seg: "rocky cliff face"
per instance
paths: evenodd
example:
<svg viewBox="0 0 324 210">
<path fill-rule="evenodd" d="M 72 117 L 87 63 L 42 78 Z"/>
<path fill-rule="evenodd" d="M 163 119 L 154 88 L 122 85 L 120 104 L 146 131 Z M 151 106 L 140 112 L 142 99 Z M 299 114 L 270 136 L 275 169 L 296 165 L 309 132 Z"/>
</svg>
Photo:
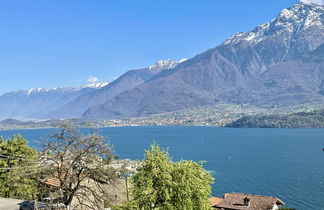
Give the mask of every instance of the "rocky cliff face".
<svg viewBox="0 0 324 210">
<path fill-rule="evenodd" d="M 180 64 L 175 68 L 158 73 L 151 79 L 141 85 L 120 94 L 102 104 L 90 108 L 83 116 L 89 119 L 103 119 L 138 116 L 176 110 L 204 105 L 217 103 L 219 101 L 232 102 L 240 104 L 251 104 L 265 107 L 274 106 L 285 106 L 310 102 L 323 103 L 324 71 L 324 7 L 310 2 L 301 2 L 291 7 L 285 9 L 274 19 L 269 22 L 259 26 L 247 33 L 238 33 L 227 40 L 222 44 Z"/>
</svg>

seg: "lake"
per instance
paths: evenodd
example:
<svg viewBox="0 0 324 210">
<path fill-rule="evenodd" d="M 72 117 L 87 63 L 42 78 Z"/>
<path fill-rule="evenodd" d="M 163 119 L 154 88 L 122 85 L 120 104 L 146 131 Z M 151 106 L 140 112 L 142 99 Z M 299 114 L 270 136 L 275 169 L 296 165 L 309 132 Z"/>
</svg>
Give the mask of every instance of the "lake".
<svg viewBox="0 0 324 210">
<path fill-rule="evenodd" d="M 121 158 L 142 159 L 144 151 L 155 140 L 161 147 L 168 148 L 173 160 L 188 159 L 196 161 L 203 160 L 207 161 L 205 168 L 210 171 L 216 180 L 213 186 L 213 193 L 216 197 L 229 192 L 238 192 L 274 196 L 278 197 L 289 206 L 298 209 L 324 209 L 324 129 L 253 129 L 202 127 L 128 127 L 98 128 L 99 133 L 108 137 L 116 152 Z M 30 130 L 0 131 L 0 136 L 6 138 L 14 134 L 19 133 L 29 140 L 29 145 L 36 146 L 37 142 L 53 132 L 51 128 Z"/>
</svg>

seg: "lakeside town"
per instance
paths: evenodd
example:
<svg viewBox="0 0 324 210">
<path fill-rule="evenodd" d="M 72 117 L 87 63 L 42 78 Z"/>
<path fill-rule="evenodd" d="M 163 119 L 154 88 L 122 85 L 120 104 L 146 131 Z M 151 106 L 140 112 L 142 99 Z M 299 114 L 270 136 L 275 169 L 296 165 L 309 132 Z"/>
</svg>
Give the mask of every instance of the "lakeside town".
<svg viewBox="0 0 324 210">
<path fill-rule="evenodd" d="M 0 1 L 0 79 L 0 210 L 297 210 L 324 210 L 324 0 L 290 0 L 252 1 L 210 0 L 199 1 L 149 0 L 126 1 L 100 0 L 83 1 L 75 0 L 22 0 L 16 1 Z"/>
<path fill-rule="evenodd" d="M 312 103 L 285 107 L 261 108 L 249 105 L 241 105 L 224 103 L 220 103 L 213 106 L 207 106 L 182 110 L 181 111 L 169 112 L 141 117 L 123 119 L 101 120 L 91 121 L 83 119 L 72 119 L 68 120 L 64 119 L 60 120 L 23 120 L 7 119 L 0 121 L 0 130 L 30 129 L 45 128 L 57 128 L 64 122 L 71 122 L 81 127 L 112 127 L 135 126 L 211 126 L 224 127 L 235 121 L 247 116 L 268 115 L 283 115 L 291 113 L 305 112 L 309 112 L 323 108 L 324 108 Z"/>
<path fill-rule="evenodd" d="M 145 152 L 145 158 L 141 161 L 126 159 L 120 159 L 111 152 L 111 148 L 105 142 L 105 138 L 94 133 L 82 135 L 74 125 L 66 124 L 46 141 L 44 150 L 39 152 L 27 145 L 27 141 L 20 134 L 6 140 L 0 139 L 0 202 L 0 209 L 14 209 L 27 210 L 42 209 L 81 210 L 92 209 L 96 210 L 147 209 L 227 209 L 238 210 L 242 208 L 247 209 L 278 209 L 286 204 L 277 197 L 257 195 L 234 192 L 227 193 L 220 197 L 212 196 L 211 189 L 214 179 L 210 173 L 205 170 L 202 163 L 184 160 L 173 162 L 170 157 L 167 150 L 154 143 Z"/>
</svg>

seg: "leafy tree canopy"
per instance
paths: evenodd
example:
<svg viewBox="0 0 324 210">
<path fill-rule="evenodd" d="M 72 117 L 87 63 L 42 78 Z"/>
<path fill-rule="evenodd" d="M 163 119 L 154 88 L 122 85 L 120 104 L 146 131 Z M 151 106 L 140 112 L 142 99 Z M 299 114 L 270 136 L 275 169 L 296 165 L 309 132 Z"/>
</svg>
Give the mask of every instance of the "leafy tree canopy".
<svg viewBox="0 0 324 210">
<path fill-rule="evenodd" d="M 143 161 L 138 173 L 132 178 L 132 194 L 133 198 L 132 205 L 128 204 L 127 208 L 134 209 L 180 209 L 178 210 L 210 209 L 209 197 L 211 196 L 211 185 L 214 180 L 210 174 L 203 168 L 202 163 L 198 163 L 191 161 L 172 162 L 167 150 L 161 150 L 159 146 L 155 144 L 152 144 L 150 150 L 145 151 L 145 160 Z"/>
<path fill-rule="evenodd" d="M 32 148 L 27 145 L 27 141 L 21 135 L 16 135 L 11 138 L 4 140 L 0 137 L 0 196 L 9 198 L 30 199 L 34 198 L 37 194 L 37 189 L 36 184 L 33 180 L 26 177 L 21 176 L 21 171 L 27 168 L 35 167 L 36 150 Z"/>
</svg>

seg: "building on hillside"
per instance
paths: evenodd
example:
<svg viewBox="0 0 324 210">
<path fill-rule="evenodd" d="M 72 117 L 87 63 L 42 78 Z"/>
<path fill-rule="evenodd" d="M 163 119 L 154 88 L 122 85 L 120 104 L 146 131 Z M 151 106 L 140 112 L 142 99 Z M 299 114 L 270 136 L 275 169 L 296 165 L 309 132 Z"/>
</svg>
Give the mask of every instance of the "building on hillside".
<svg viewBox="0 0 324 210">
<path fill-rule="evenodd" d="M 285 205 L 279 198 L 268 196 L 253 195 L 249 194 L 237 193 L 228 193 L 223 195 L 223 198 L 213 197 L 210 198 L 211 205 L 213 209 L 226 210 L 275 210 L 279 209 L 279 206 L 281 206 Z"/>
<path fill-rule="evenodd" d="M 89 178 L 85 178 L 81 183 L 83 187 L 78 190 L 75 195 L 71 203 L 68 207 L 68 209 L 79 210 L 88 210 L 90 206 L 94 207 L 91 209 L 107 210 L 106 205 L 111 206 L 119 206 L 126 202 L 128 199 L 127 197 L 128 189 L 126 189 L 127 185 L 125 183 L 125 179 L 117 179 L 113 182 L 109 184 L 99 184 L 99 185 Z M 51 177 L 43 182 L 55 192 L 57 191 L 61 184 L 59 179 L 55 177 Z M 54 200 L 61 201 L 60 195 L 53 194 L 48 196 Z"/>
</svg>

